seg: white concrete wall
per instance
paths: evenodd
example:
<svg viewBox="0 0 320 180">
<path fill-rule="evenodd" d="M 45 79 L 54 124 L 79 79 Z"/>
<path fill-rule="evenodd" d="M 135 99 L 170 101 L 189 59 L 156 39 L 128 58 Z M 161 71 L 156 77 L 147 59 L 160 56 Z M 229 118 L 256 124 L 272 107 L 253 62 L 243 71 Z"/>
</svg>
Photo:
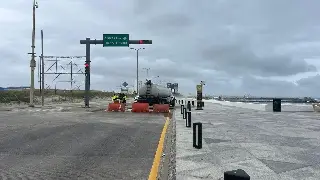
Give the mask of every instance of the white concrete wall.
<svg viewBox="0 0 320 180">
<path fill-rule="evenodd" d="M 225 101 L 209 100 L 203 100 L 203 101 L 208 103 L 208 102 L 212 103 L 221 104 L 221 105 L 237 107 L 251 109 L 263 111 L 272 111 L 272 103 L 258 104 L 252 103 L 234 102 Z M 314 111 L 312 105 L 310 104 L 298 104 L 282 103 L 281 109 L 283 110 L 281 111 Z"/>
</svg>

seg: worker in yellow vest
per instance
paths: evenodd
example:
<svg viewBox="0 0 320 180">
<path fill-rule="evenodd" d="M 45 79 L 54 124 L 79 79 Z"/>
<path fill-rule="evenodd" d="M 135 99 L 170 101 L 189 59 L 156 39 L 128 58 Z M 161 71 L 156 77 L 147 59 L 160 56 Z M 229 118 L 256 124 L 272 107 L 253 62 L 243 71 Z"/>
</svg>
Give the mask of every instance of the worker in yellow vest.
<svg viewBox="0 0 320 180">
<path fill-rule="evenodd" d="M 112 101 L 115 102 L 118 100 L 118 95 L 114 94 L 112 98 Z"/>
<path fill-rule="evenodd" d="M 128 96 L 124 95 L 122 101 L 125 105 L 126 103 L 126 101 L 127 97 Z"/>
</svg>

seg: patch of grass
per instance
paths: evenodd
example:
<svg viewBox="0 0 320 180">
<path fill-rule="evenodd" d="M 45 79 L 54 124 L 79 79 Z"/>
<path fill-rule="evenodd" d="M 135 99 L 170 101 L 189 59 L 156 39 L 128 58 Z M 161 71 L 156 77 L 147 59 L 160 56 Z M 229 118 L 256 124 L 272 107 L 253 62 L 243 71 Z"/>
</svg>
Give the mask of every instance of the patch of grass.
<svg viewBox="0 0 320 180">
<path fill-rule="evenodd" d="M 12 102 L 25 103 L 29 102 L 30 95 L 30 91 L 28 90 L 12 90 L 8 91 L 0 91 L 0 103 L 8 103 Z M 84 98 L 85 94 L 85 90 L 72 90 L 74 91 L 66 90 L 58 90 L 50 89 L 44 91 L 44 95 L 46 99 L 46 97 L 51 97 L 55 96 L 60 97 L 65 100 L 74 99 L 80 99 Z M 93 90 L 91 90 L 90 93 L 90 99 L 97 98 L 108 98 L 112 96 L 113 96 L 114 92 L 105 92 Z M 36 89 L 34 95 L 35 93 L 35 100 L 40 99 L 41 95 L 40 90 Z M 133 95 L 129 94 L 128 97 L 133 97 Z"/>
<path fill-rule="evenodd" d="M 0 103 L 9 103 L 13 101 L 22 102 L 29 102 L 29 95 L 28 93 L 30 92 L 24 91 L 0 91 Z"/>
</svg>

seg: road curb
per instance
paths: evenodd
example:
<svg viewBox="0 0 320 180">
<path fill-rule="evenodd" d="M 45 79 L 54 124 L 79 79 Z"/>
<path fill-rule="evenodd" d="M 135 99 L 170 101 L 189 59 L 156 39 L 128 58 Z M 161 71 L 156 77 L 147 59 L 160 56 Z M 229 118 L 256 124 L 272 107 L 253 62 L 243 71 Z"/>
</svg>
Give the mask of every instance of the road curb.
<svg viewBox="0 0 320 180">
<path fill-rule="evenodd" d="M 175 133 L 174 129 L 175 129 L 174 117 L 173 115 L 174 111 L 173 110 L 172 115 L 169 119 L 169 122 L 163 146 L 162 156 L 161 157 L 158 174 L 157 176 L 157 180 L 169 180 L 170 178 L 171 171 L 172 165 L 172 158 L 174 154 L 175 156 L 175 143 L 174 139 Z"/>
<path fill-rule="evenodd" d="M 164 149 L 165 143 L 166 138 L 171 119 L 169 117 L 165 117 L 165 123 L 161 132 L 161 133 L 157 148 L 152 165 L 152 167 L 149 174 L 149 180 L 157 180 L 160 178 L 158 178 L 161 168 L 161 164 L 163 156 Z"/>
<path fill-rule="evenodd" d="M 2 109 L 1 107 L 0 112 L 3 111 L 1 112 L 6 111 L 12 111 L 12 109 Z"/>
<path fill-rule="evenodd" d="M 15 109 L 26 109 L 29 107 L 2 107 L 1 106 L 0 111 L 11 111 Z"/>
</svg>

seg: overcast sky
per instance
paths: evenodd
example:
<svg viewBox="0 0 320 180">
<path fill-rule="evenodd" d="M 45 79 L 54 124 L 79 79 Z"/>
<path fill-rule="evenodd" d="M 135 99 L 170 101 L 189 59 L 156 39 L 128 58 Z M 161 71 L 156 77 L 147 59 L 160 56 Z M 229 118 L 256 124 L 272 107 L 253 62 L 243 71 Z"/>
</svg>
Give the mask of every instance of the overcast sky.
<svg viewBox="0 0 320 180">
<path fill-rule="evenodd" d="M 40 29 L 44 30 L 44 56 L 78 56 L 85 55 L 85 45 L 80 45 L 79 40 L 88 37 L 101 40 L 104 33 L 130 33 L 130 39 L 153 39 L 153 45 L 130 45 L 130 47 L 146 47 L 139 53 L 141 79 L 146 79 L 146 72 L 141 68 L 150 68 L 149 77 L 160 76 L 154 80 L 160 82 L 179 82 L 179 90 L 184 93 L 196 93 L 196 84 L 203 80 L 207 83 L 204 89 L 204 94 L 227 95 L 241 95 L 245 94 L 267 96 L 312 96 L 319 97 L 320 79 L 318 72 L 320 65 L 320 32 L 319 13 L 320 0 L 312 0 L 305 1 L 297 0 L 191 0 L 133 0 L 39 0 L 39 7 L 36 11 L 36 51 L 37 55 L 41 54 Z M 3 69 L 0 78 L 0 86 L 30 86 L 30 69 L 29 65 L 31 48 L 32 14 L 32 0 L 7 0 L 0 3 L 0 58 Z M 126 47 L 102 47 L 102 45 L 92 45 L 91 52 L 91 83 L 92 89 L 108 90 L 116 90 L 121 83 L 125 81 L 131 86 L 135 84 L 136 74 L 136 52 Z M 52 82 L 54 76 L 46 75 L 47 84 L 53 87 L 56 83 L 58 88 L 70 88 L 69 83 L 56 81 L 69 81 L 69 75 L 63 75 Z M 71 60 L 63 60 L 58 63 L 58 72 L 70 72 L 70 66 L 66 66 Z M 83 89 L 84 75 L 79 75 L 74 78 Z M 72 59 L 79 67 L 84 68 L 84 59 Z M 46 62 L 45 67 L 46 71 L 53 62 Z M 54 68 L 47 72 L 55 72 Z M 73 71 L 78 71 L 76 66 Z M 69 70 L 65 71 L 61 66 Z M 38 77 L 36 72 L 36 82 Z"/>
</svg>

